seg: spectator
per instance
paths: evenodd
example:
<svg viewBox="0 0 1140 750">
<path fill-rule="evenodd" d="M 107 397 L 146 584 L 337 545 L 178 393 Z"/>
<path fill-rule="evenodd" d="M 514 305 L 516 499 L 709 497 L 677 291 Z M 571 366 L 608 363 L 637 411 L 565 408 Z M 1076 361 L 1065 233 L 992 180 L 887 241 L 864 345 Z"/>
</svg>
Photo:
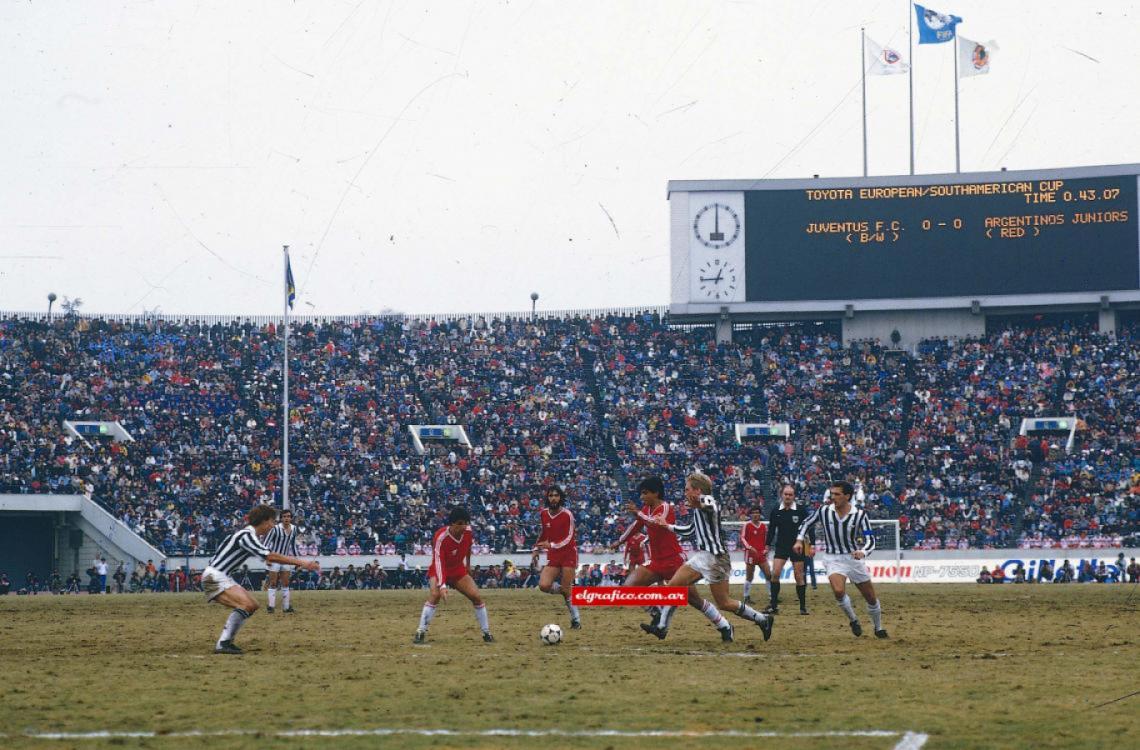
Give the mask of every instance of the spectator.
<svg viewBox="0 0 1140 750">
<path fill-rule="evenodd" d="M 10 592 L 11 586 L 10 582 L 6 573 L 0 573 L 0 595 L 5 596 Z"/>
<path fill-rule="evenodd" d="M 993 584 L 1000 584 L 1006 582 L 1006 577 L 1003 568 L 999 565 L 995 565 L 991 573 L 991 579 Z"/>
<path fill-rule="evenodd" d="M 987 584 L 992 583 L 992 576 L 986 566 L 983 566 L 980 574 L 976 582 L 982 584 Z"/>
<path fill-rule="evenodd" d="M 108 568 L 105 557 L 97 557 L 94 561 L 94 568 L 96 576 L 97 584 L 93 593 L 107 593 L 107 578 Z"/>
</svg>

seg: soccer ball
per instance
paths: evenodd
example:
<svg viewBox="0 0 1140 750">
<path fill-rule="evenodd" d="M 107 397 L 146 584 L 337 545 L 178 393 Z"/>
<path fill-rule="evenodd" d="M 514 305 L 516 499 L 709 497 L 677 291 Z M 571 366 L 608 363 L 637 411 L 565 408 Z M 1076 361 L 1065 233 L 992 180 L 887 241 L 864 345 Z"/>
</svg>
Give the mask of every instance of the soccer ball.
<svg viewBox="0 0 1140 750">
<path fill-rule="evenodd" d="M 546 645 L 557 645 L 562 639 L 562 630 L 560 626 L 556 624 L 548 624 L 541 629 L 540 634 L 540 640 Z"/>
</svg>

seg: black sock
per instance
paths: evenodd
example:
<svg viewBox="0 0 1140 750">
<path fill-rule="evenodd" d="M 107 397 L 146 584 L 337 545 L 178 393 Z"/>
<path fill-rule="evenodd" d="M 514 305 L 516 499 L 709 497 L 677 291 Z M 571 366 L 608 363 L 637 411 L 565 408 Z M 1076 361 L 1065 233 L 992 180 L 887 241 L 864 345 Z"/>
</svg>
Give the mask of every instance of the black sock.
<svg viewBox="0 0 1140 750">
<path fill-rule="evenodd" d="M 806 585 L 796 585 L 796 592 L 799 602 L 801 609 L 806 609 Z"/>
<path fill-rule="evenodd" d="M 777 607 L 781 584 L 778 580 L 772 582 L 770 585 L 771 590 L 770 599 L 770 603 L 772 607 Z"/>
</svg>

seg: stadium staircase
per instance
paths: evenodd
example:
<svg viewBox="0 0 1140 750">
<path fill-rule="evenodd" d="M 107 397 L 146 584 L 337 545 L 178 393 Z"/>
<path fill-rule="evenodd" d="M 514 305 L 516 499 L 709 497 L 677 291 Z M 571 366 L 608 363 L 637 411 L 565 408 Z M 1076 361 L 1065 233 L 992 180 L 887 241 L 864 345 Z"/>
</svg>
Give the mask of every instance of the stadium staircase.
<svg viewBox="0 0 1140 750">
<path fill-rule="evenodd" d="M 427 422 L 434 424 L 446 424 L 446 419 L 444 413 L 433 400 L 426 393 L 420 386 L 420 377 L 413 362 L 405 356 L 402 360 L 403 369 L 412 388 L 414 397 L 421 406 L 427 418 Z"/>
<path fill-rule="evenodd" d="M 905 490 L 907 481 L 905 457 L 909 447 L 909 435 L 913 425 L 916 381 L 914 366 L 914 358 L 904 352 L 900 352 L 899 370 L 904 382 L 902 401 L 902 413 L 900 419 L 900 429 L 896 444 L 897 449 L 902 452 L 904 458 L 894 466 L 893 487 L 896 496 Z M 897 504 L 891 514 L 893 518 L 897 518 L 900 510 Z"/>
<path fill-rule="evenodd" d="M 615 436 L 605 416 L 603 392 L 594 368 L 598 353 L 584 348 L 580 352 L 583 365 L 583 375 L 593 399 L 594 416 L 599 432 L 599 442 L 602 446 L 603 452 L 611 467 L 612 475 L 618 482 L 620 487 L 624 490 L 632 486 L 631 480 L 626 471 L 615 447 Z"/>
<path fill-rule="evenodd" d="M 762 422 L 772 421 L 768 403 L 765 395 L 767 384 L 767 371 L 764 365 L 765 360 L 760 351 L 754 349 L 752 357 L 752 372 L 756 381 L 756 393 L 753 399 L 752 403 L 757 421 Z M 769 454 L 756 478 L 760 481 L 761 493 L 764 501 L 763 514 L 766 519 L 778 502 L 779 490 L 779 475 L 774 465 L 775 461 Z"/>
</svg>

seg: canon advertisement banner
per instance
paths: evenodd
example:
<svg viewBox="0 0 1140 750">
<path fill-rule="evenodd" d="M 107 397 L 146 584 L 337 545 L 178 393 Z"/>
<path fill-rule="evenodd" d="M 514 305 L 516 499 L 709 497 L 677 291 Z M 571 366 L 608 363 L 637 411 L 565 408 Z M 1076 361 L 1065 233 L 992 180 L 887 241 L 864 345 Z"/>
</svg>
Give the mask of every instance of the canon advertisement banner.
<svg viewBox="0 0 1140 750">
<path fill-rule="evenodd" d="M 911 560 L 904 559 L 897 565 L 894 559 L 876 560 L 873 556 L 865 561 L 873 580 L 877 582 L 930 583 L 957 583 L 976 582 L 983 567 L 991 571 L 1000 567 L 1010 582 L 1018 565 L 1024 566 L 1027 579 L 1036 580 L 1041 564 L 1045 561 L 1049 562 L 1055 574 L 1067 558 L 1075 572 L 1087 560 L 1094 569 L 1103 561 L 1111 578 L 1114 574 L 1119 581 L 1121 572 L 1115 564 L 1117 550 L 1086 550 L 1086 552 L 1099 552 L 1105 556 L 1080 557 L 1079 550 L 1070 550 L 1071 555 L 1050 557 L 1034 556 L 999 558 L 930 558 Z M 744 562 L 734 562 L 731 583 L 743 585 L 745 572 Z M 781 582 L 785 583 L 794 580 L 792 565 L 788 562 L 782 571 Z M 817 560 L 815 566 L 817 579 L 827 579 L 826 566 Z M 754 583 L 760 580 L 761 575 L 758 570 L 754 576 Z"/>
</svg>

